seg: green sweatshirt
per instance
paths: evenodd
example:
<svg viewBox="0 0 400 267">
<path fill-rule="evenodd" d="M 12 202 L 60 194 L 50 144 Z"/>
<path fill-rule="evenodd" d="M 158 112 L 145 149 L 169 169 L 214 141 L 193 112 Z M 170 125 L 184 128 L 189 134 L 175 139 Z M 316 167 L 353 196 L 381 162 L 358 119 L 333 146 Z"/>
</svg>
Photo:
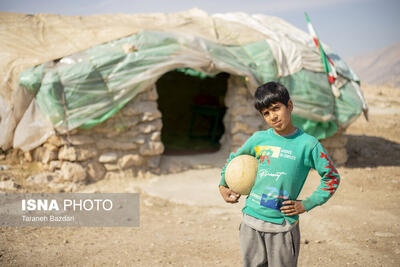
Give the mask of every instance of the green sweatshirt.
<svg viewBox="0 0 400 267">
<path fill-rule="evenodd" d="M 285 218 L 289 223 L 295 223 L 298 219 L 298 215 L 292 216 L 287 216 L 280 211 L 283 202 L 287 200 L 296 200 L 301 190 L 308 175 L 310 168 L 315 168 L 321 177 L 321 183 L 311 196 L 302 201 L 304 208 L 308 211 L 315 207 L 324 203 L 333 195 L 339 185 L 340 179 L 339 175 L 331 160 L 322 146 L 317 139 L 305 133 L 300 129 L 293 135 L 288 137 L 278 136 L 271 128 L 265 131 L 261 131 L 254 133 L 236 153 L 232 153 L 222 171 L 221 176 L 220 185 L 228 187 L 225 181 L 225 170 L 228 163 L 237 156 L 245 154 L 255 156 L 259 162 L 256 179 L 253 187 L 247 198 L 242 212 L 249 215 L 262 220 L 282 224 Z"/>
</svg>

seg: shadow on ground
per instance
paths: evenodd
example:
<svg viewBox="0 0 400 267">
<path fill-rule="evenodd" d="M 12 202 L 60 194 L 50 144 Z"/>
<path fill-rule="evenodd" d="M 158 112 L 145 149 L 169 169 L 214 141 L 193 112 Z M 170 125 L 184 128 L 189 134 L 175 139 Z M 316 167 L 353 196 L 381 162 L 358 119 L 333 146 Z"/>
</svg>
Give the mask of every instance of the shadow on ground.
<svg viewBox="0 0 400 267">
<path fill-rule="evenodd" d="M 387 166 L 400 166 L 400 144 L 393 142 L 383 138 L 361 135 L 345 135 L 348 139 L 347 146 L 346 146 L 348 154 L 348 160 L 345 167 L 356 168 L 368 167 Z"/>
</svg>

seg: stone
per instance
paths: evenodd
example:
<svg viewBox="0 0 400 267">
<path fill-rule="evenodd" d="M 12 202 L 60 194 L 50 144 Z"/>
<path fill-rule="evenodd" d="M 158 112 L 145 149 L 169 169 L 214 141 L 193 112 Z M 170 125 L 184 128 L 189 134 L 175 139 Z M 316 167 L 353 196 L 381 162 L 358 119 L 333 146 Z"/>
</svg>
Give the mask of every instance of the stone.
<svg viewBox="0 0 400 267">
<path fill-rule="evenodd" d="M 132 116 L 139 115 L 141 112 L 140 113 L 139 108 L 140 102 L 132 101 L 129 104 L 124 107 L 121 111 L 124 116 Z"/>
<path fill-rule="evenodd" d="M 33 159 L 36 161 L 41 161 L 46 150 L 44 147 L 37 147 L 37 148 L 33 150 Z"/>
<path fill-rule="evenodd" d="M 79 148 L 76 150 L 77 160 L 78 161 L 85 161 L 92 158 L 96 157 L 98 154 L 97 150 L 93 147 L 91 148 Z"/>
<path fill-rule="evenodd" d="M 151 141 L 160 141 L 161 139 L 161 132 L 158 131 L 156 132 L 151 133 L 150 138 Z"/>
<path fill-rule="evenodd" d="M 257 115 L 249 116 L 235 116 L 234 119 L 235 122 L 240 122 L 245 124 L 254 129 L 259 129 L 265 127 L 266 124 L 262 117 L 260 115 L 256 114 Z"/>
<path fill-rule="evenodd" d="M 118 138 L 121 134 L 121 132 L 113 131 L 115 132 L 111 132 L 105 133 L 107 138 L 113 139 Z"/>
<path fill-rule="evenodd" d="M 147 112 L 143 113 L 142 117 L 142 121 L 152 121 L 156 119 L 161 118 L 162 115 L 160 111 L 156 110 L 155 112 Z"/>
<path fill-rule="evenodd" d="M 0 174 L 0 181 L 3 181 L 10 180 L 10 177 L 8 175 Z"/>
<path fill-rule="evenodd" d="M 139 146 L 135 143 L 126 141 L 117 141 L 106 139 L 101 139 L 96 143 L 98 148 L 102 150 L 106 149 L 125 150 L 133 150 L 137 148 Z"/>
<path fill-rule="evenodd" d="M 244 115 L 250 115 L 250 116 L 255 114 L 255 109 L 252 105 L 248 104 L 249 105 L 244 105 L 232 108 L 231 108 L 230 112 L 233 116 Z"/>
<path fill-rule="evenodd" d="M 149 99 L 148 90 L 150 89 L 148 88 L 138 93 L 130 103 L 134 104 L 135 106 L 138 103 L 145 101 L 148 101 Z"/>
<path fill-rule="evenodd" d="M 127 107 L 122 110 L 123 115 L 126 116 L 132 116 L 141 115 L 141 121 L 152 121 L 156 119 L 161 118 L 161 114 L 159 110 L 157 108 L 157 103 L 154 101 L 144 101 L 142 102 L 131 102 Z"/>
<path fill-rule="evenodd" d="M 106 170 L 103 165 L 95 161 L 93 161 L 89 163 L 87 167 L 87 173 L 89 178 L 93 181 L 97 181 L 101 180 L 104 176 L 106 172 Z"/>
<path fill-rule="evenodd" d="M 249 91 L 246 87 L 242 86 L 239 86 L 235 88 L 234 89 L 235 94 L 244 96 L 248 96 L 249 95 Z M 240 84 L 243 85 L 243 84 L 244 83 Z"/>
<path fill-rule="evenodd" d="M 24 152 L 24 160 L 27 162 L 32 162 L 33 160 L 32 156 L 30 152 L 31 151 L 26 151 L 28 152 Z"/>
<path fill-rule="evenodd" d="M 52 172 L 55 171 L 56 169 L 60 169 L 61 167 L 62 162 L 60 161 L 50 161 L 48 170 Z"/>
<path fill-rule="evenodd" d="M 321 139 L 321 143 L 326 149 L 331 148 L 343 148 L 346 146 L 347 142 L 347 138 L 343 135 L 335 135 L 322 140 Z"/>
<path fill-rule="evenodd" d="M 158 95 L 157 90 L 155 86 L 154 86 L 149 90 L 147 92 L 147 96 L 148 100 L 152 101 L 156 101 L 158 99 Z"/>
<path fill-rule="evenodd" d="M 140 166 L 144 163 L 144 159 L 140 156 L 135 154 L 130 154 L 123 156 L 118 162 L 118 166 L 122 169 L 126 169 L 135 166 Z"/>
<path fill-rule="evenodd" d="M 242 96 L 233 94 L 232 96 L 231 96 L 227 99 L 225 99 L 226 104 L 228 108 L 234 109 L 242 106 L 246 106 L 248 105 L 250 100 L 249 100 Z"/>
<path fill-rule="evenodd" d="M 106 152 L 102 154 L 101 154 L 98 161 L 101 163 L 112 163 L 117 161 L 118 157 L 117 153 L 113 152 Z"/>
<path fill-rule="evenodd" d="M 159 119 L 156 120 L 151 122 L 140 123 L 139 128 L 140 132 L 145 133 L 149 133 L 155 131 L 161 131 L 162 127 L 162 121 Z"/>
<path fill-rule="evenodd" d="M 132 140 L 134 142 L 138 144 L 140 144 L 140 145 L 145 143 L 146 139 L 143 135 L 141 135 L 137 137 Z"/>
<path fill-rule="evenodd" d="M 160 167 L 161 156 L 154 156 L 156 157 L 151 157 L 147 159 L 147 164 L 149 168 L 156 168 Z"/>
<path fill-rule="evenodd" d="M 154 176 L 150 171 L 140 170 L 139 170 L 136 175 L 137 178 L 150 178 Z M 154 171 L 153 169 L 152 171 Z"/>
<path fill-rule="evenodd" d="M 64 162 L 63 164 L 62 162 L 61 173 L 63 178 L 67 181 L 78 182 L 82 182 L 86 180 L 87 174 L 85 169 L 79 164 L 78 163 Z"/>
<path fill-rule="evenodd" d="M 238 122 L 234 122 L 236 123 L 233 123 L 231 131 L 232 134 L 237 134 L 235 133 L 241 132 L 247 134 L 253 134 L 256 130 L 257 132 L 257 128 L 252 128 L 251 126 L 247 125 L 244 123 Z"/>
<path fill-rule="evenodd" d="M 245 134 L 241 133 L 237 133 L 232 136 L 232 145 L 235 146 L 239 146 L 243 145 L 250 136 L 250 135 Z"/>
<path fill-rule="evenodd" d="M 140 154 L 146 156 L 153 156 L 162 154 L 164 150 L 164 145 L 160 142 L 148 142 L 141 146 L 139 152 L 140 150 Z"/>
<path fill-rule="evenodd" d="M 28 184 L 33 185 L 46 185 L 55 179 L 56 174 L 52 172 L 43 172 L 41 173 L 29 176 L 26 181 Z"/>
<path fill-rule="evenodd" d="M 342 165 L 346 163 L 348 158 L 348 156 L 346 148 L 337 148 L 331 149 L 333 148 L 329 149 L 328 148 L 328 153 L 336 165 Z"/>
<path fill-rule="evenodd" d="M 57 146 L 55 147 L 60 147 L 64 145 L 65 144 L 66 144 L 65 140 L 59 136 L 53 135 L 48 138 L 46 142 L 50 144 Z"/>
<path fill-rule="evenodd" d="M 5 181 L 0 181 L 0 190 L 2 191 L 6 190 L 7 191 L 14 191 L 18 189 L 19 187 L 20 189 L 20 185 L 16 184 L 13 180 L 7 180 Z"/>
<path fill-rule="evenodd" d="M 133 127 L 135 128 L 132 128 L 120 134 L 118 138 L 125 140 L 132 140 L 130 139 L 135 138 L 140 135 L 140 132 L 138 128 L 137 127 Z M 108 135 L 107 136 L 108 138 Z"/>
<path fill-rule="evenodd" d="M 137 125 L 140 121 L 140 118 L 137 116 L 133 117 L 124 118 L 122 123 L 121 124 L 123 128 L 123 129 L 127 129 L 132 128 L 132 127 Z"/>
<path fill-rule="evenodd" d="M 69 142 L 73 145 L 79 146 L 80 145 L 84 145 L 93 144 L 95 141 L 92 137 L 84 135 L 73 135 L 69 137 Z"/>
<path fill-rule="evenodd" d="M 48 143 L 44 143 L 46 144 L 42 144 L 44 145 L 42 146 L 48 150 L 53 152 L 58 151 L 58 147 L 56 145 Z"/>
<path fill-rule="evenodd" d="M 76 161 L 77 157 L 76 153 L 76 149 L 74 147 L 70 146 L 63 146 L 59 151 L 58 155 L 58 159 L 60 160 L 75 161 Z"/>
<path fill-rule="evenodd" d="M 120 170 L 120 167 L 116 164 L 104 164 L 105 169 L 108 171 L 115 171 Z"/>
<path fill-rule="evenodd" d="M 42 156 L 41 162 L 45 164 L 58 158 L 58 151 L 52 151 L 45 149 L 45 150 Z"/>
</svg>

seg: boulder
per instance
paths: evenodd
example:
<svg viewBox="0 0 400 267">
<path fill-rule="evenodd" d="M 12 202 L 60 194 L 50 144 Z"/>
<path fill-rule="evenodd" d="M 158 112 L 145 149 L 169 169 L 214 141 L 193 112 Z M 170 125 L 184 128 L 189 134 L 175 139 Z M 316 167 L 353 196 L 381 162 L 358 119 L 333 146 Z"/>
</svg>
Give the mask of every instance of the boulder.
<svg viewBox="0 0 400 267">
<path fill-rule="evenodd" d="M 120 166 L 119 168 L 118 164 L 104 164 L 105 169 L 108 171 L 116 171 L 120 170 Z"/>
<path fill-rule="evenodd" d="M 78 163 L 64 162 L 63 164 L 62 162 L 61 173 L 62 177 L 67 181 L 78 182 L 83 182 L 86 180 L 87 174 L 85 169 L 79 164 Z"/>
<path fill-rule="evenodd" d="M 92 158 L 96 157 L 98 154 L 97 150 L 93 147 L 94 148 L 79 148 L 76 150 L 77 160 L 78 161 L 85 161 Z"/>
<path fill-rule="evenodd" d="M 130 154 L 123 156 L 118 162 L 118 164 L 121 169 L 126 169 L 135 166 L 141 166 L 144 162 L 143 156 L 142 158 L 141 156 L 134 154 Z"/>
<path fill-rule="evenodd" d="M 87 173 L 89 177 L 92 181 L 97 181 L 102 180 L 106 172 L 106 170 L 103 165 L 95 161 L 93 161 L 89 163 L 87 167 Z"/>
<path fill-rule="evenodd" d="M 133 150 L 137 148 L 138 146 L 137 144 L 133 142 L 123 141 L 116 141 L 108 139 L 101 139 L 96 143 L 98 148 L 102 150 L 106 149 L 125 150 Z"/>
<path fill-rule="evenodd" d="M 62 162 L 60 161 L 50 161 L 48 169 L 52 172 L 56 170 L 56 169 L 60 169 L 62 164 Z"/>
<path fill-rule="evenodd" d="M 50 144 L 57 146 L 55 147 L 60 147 L 64 145 L 65 144 L 66 144 L 65 140 L 59 136 L 53 135 L 48 138 L 46 142 Z"/>
<path fill-rule="evenodd" d="M 45 164 L 49 163 L 49 162 L 57 159 L 58 157 L 58 151 L 51 151 L 46 149 L 43 154 L 42 157 L 41 162 Z"/>
<path fill-rule="evenodd" d="M 147 164 L 149 168 L 156 168 L 160 167 L 161 156 L 154 156 L 156 157 L 151 157 L 147 159 Z"/>
<path fill-rule="evenodd" d="M 29 176 L 26 181 L 29 185 L 47 185 L 51 182 L 54 181 L 56 182 L 60 180 L 60 177 L 57 177 L 57 174 L 52 172 L 43 172 L 41 173 Z"/>
<path fill-rule="evenodd" d="M 79 146 L 77 145 L 84 145 L 93 144 L 95 142 L 94 138 L 90 137 L 91 136 L 81 135 L 73 135 L 69 137 L 68 141 L 73 145 Z"/>
<path fill-rule="evenodd" d="M 143 144 L 140 148 L 140 154 L 146 156 L 153 156 L 162 154 L 164 150 L 164 146 L 161 142 L 157 142 L 150 142 Z"/>
<path fill-rule="evenodd" d="M 20 185 L 16 184 L 13 180 L 8 180 L 4 181 L 0 181 L 0 191 L 14 191 L 18 189 L 19 187 L 20 189 Z"/>
<path fill-rule="evenodd" d="M 63 146 L 59 151 L 58 155 L 58 159 L 60 160 L 75 161 L 77 160 L 77 155 L 76 150 L 74 147 L 70 146 Z"/>
<path fill-rule="evenodd" d="M 151 133 L 150 138 L 151 141 L 160 141 L 161 139 L 161 132 L 158 131 L 156 132 Z"/>
<path fill-rule="evenodd" d="M 159 119 L 156 120 L 151 122 L 140 123 L 139 128 L 140 132 L 148 134 L 146 133 L 149 133 L 155 131 L 160 131 L 162 128 L 162 121 Z"/>
<path fill-rule="evenodd" d="M 102 163 L 112 163 L 117 161 L 118 157 L 117 153 L 113 152 L 106 152 L 102 154 L 101 154 L 99 158 L 99 162 Z"/>
</svg>

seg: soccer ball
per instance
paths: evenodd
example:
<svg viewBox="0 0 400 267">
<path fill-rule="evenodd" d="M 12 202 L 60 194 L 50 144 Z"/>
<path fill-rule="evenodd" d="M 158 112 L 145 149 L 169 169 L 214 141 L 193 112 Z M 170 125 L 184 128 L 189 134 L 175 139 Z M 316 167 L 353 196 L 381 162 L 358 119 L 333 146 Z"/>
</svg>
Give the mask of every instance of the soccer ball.
<svg viewBox="0 0 400 267">
<path fill-rule="evenodd" d="M 228 164 L 225 171 L 225 179 L 227 184 L 231 190 L 239 194 L 244 195 L 248 195 L 253 187 L 254 183 L 257 173 L 258 165 L 258 161 L 255 157 L 248 155 L 240 155 L 231 160 Z"/>
</svg>

